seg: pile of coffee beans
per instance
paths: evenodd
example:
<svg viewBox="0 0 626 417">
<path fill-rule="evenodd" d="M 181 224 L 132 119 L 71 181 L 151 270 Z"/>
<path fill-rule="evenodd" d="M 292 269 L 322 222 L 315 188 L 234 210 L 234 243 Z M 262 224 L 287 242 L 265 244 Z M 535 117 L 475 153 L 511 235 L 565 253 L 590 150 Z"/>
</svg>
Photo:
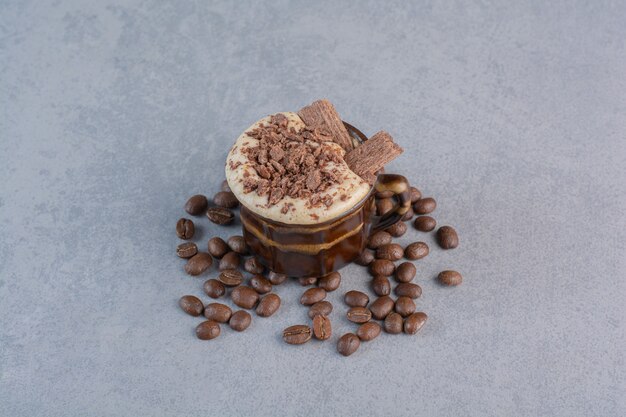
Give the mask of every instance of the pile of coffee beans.
<svg viewBox="0 0 626 417">
<path fill-rule="evenodd" d="M 357 325 L 354 333 L 347 333 L 338 338 L 337 350 L 341 355 L 349 356 L 358 350 L 362 342 L 372 341 L 382 333 L 415 335 L 426 323 L 428 316 L 417 309 L 416 300 L 422 296 L 422 288 L 413 281 L 418 271 L 414 263 L 428 256 L 430 249 L 425 242 L 417 241 L 404 247 L 392 241 L 408 232 L 407 222 L 412 222 L 418 232 L 435 232 L 436 241 L 441 248 L 447 250 L 459 247 L 459 236 L 452 226 L 443 226 L 436 230 L 437 222 L 431 215 L 438 205 L 433 197 L 424 197 L 416 187 L 410 187 L 412 205 L 401 221 L 383 231 L 374 233 L 355 263 L 367 268 L 371 277 L 371 288 L 377 298 L 373 300 L 363 292 L 349 289 L 344 295 L 344 301 L 347 306 L 346 320 Z M 234 311 L 225 303 L 213 302 L 206 305 L 196 296 L 186 295 L 179 300 L 179 307 L 189 315 L 207 319 L 196 326 L 196 336 L 203 340 L 216 339 L 221 333 L 221 325 L 228 325 L 233 331 L 242 332 L 252 324 L 252 309 L 259 318 L 271 317 L 281 307 L 281 297 L 272 290 L 287 280 L 287 276 L 267 270 L 249 250 L 242 236 L 234 235 L 225 240 L 219 237 L 209 238 L 206 253 L 199 249 L 197 244 L 189 241 L 194 237 L 195 229 L 194 221 L 182 217 L 176 224 L 176 235 L 184 241 L 177 246 L 175 255 L 187 261 L 183 268 L 188 275 L 201 276 L 215 264 L 219 273 L 203 283 L 204 294 L 213 299 L 227 298 L 240 310 Z M 282 331 L 283 341 L 288 344 L 301 345 L 313 339 L 324 341 L 332 338 L 332 325 L 329 317 L 334 307 L 326 298 L 328 293 L 337 290 L 342 282 L 340 272 L 334 272 L 322 277 L 299 278 L 298 282 L 307 289 L 301 294 L 300 303 L 308 309 L 309 324 L 293 324 Z M 229 225 L 237 219 L 234 210 L 240 204 L 224 180 L 221 190 L 210 200 L 203 195 L 193 195 L 184 206 L 185 211 L 192 216 L 206 215 L 211 222 L 220 225 Z M 456 286 L 462 283 L 462 275 L 453 269 L 440 272 L 437 278 L 443 286 Z M 377 216 L 393 210 L 394 202 L 390 193 L 376 193 Z"/>
</svg>

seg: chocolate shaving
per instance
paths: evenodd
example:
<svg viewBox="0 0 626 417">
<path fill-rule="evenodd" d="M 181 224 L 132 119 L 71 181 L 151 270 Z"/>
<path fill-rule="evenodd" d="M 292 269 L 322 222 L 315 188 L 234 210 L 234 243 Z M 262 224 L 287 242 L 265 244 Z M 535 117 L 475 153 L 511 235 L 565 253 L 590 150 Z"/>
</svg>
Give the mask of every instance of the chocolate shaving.
<svg viewBox="0 0 626 417">
<path fill-rule="evenodd" d="M 380 131 L 356 148 L 345 155 L 344 160 L 352 171 L 371 184 L 375 181 L 377 172 L 385 166 L 389 162 L 394 159 L 403 152 L 402 148 L 393 142 L 393 138 L 385 131 Z"/>
<path fill-rule="evenodd" d="M 316 137 L 324 136 L 329 138 L 333 141 L 338 144 L 347 152 L 353 149 L 353 142 L 339 115 L 331 102 L 325 99 L 321 99 L 299 110 L 298 114 L 307 126 L 313 129 Z M 330 140 L 325 138 L 321 140 Z"/>
</svg>

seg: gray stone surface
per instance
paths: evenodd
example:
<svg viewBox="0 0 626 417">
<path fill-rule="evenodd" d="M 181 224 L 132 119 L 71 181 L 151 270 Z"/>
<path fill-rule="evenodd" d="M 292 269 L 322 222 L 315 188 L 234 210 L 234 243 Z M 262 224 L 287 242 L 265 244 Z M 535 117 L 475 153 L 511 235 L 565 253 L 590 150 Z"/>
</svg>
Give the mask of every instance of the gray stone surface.
<svg viewBox="0 0 626 417">
<path fill-rule="evenodd" d="M 46 1 L 1 1 L 0 7 L 0 416 L 457 416 L 626 416 L 625 384 L 626 266 L 626 8 L 623 2 L 384 2 L 212 2 Z M 431 256 L 419 262 L 417 282 L 425 289 L 419 306 L 431 319 L 417 337 L 383 335 L 346 360 L 335 352 L 336 340 L 297 347 L 282 344 L 279 333 L 285 326 L 306 321 L 306 311 L 296 303 L 302 289 L 294 282 L 277 289 L 285 303 L 274 319 L 257 319 L 244 335 L 224 329 L 222 337 L 210 342 L 197 341 L 192 331 L 199 320 L 184 315 L 176 305 L 180 295 L 201 294 L 202 279 L 187 277 L 175 255 L 174 225 L 189 194 L 216 192 L 227 147 L 250 122 L 274 111 L 293 110 L 321 96 L 332 99 L 345 118 L 370 135 L 382 127 L 391 132 L 407 152 L 391 165 L 439 202 L 437 221 L 458 227 L 462 246 L 447 253 L 435 248 L 432 236 L 411 231 L 401 241 L 424 240 L 432 246 Z M 366 287 L 367 276 L 359 266 L 344 268 L 342 289 L 331 295 L 336 310 L 332 317 L 337 336 L 355 328 L 343 318 L 342 292 Z M 433 279 L 438 270 L 456 268 L 466 277 L 462 287 L 440 288 Z M 199 242 L 237 232 L 237 227 L 221 230 L 200 219 Z"/>
</svg>

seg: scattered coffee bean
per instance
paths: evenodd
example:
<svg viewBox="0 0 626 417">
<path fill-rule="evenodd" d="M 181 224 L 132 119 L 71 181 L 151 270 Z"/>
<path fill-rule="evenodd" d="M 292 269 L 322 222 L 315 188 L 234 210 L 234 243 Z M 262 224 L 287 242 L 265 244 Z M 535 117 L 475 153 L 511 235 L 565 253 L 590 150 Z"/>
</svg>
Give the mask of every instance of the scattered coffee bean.
<svg viewBox="0 0 626 417">
<path fill-rule="evenodd" d="M 359 265 L 364 266 L 366 266 L 370 264 L 375 258 L 375 253 L 373 250 L 369 249 L 364 249 L 359 256 L 354 262 Z"/>
<path fill-rule="evenodd" d="M 212 320 L 208 320 L 199 324 L 196 328 L 196 335 L 199 339 L 204 340 L 208 340 L 216 338 L 220 335 L 220 327 L 218 323 Z"/>
<path fill-rule="evenodd" d="M 183 258 L 189 258 L 193 256 L 197 253 L 197 246 L 195 243 L 191 242 L 186 242 L 177 246 L 176 253 L 178 257 Z"/>
<path fill-rule="evenodd" d="M 188 240 L 192 238 L 194 234 L 195 230 L 194 223 L 190 219 L 182 218 L 177 221 L 176 228 L 176 232 L 177 236 L 181 239 Z"/>
<path fill-rule="evenodd" d="M 228 191 L 221 191 L 216 193 L 213 199 L 214 204 L 221 207 L 230 209 L 237 207 L 239 203 L 237 199 L 233 193 Z"/>
<path fill-rule="evenodd" d="M 316 277 L 300 277 L 302 278 L 298 278 L 299 284 L 302 286 L 309 286 L 317 284 L 318 280 L 318 278 Z"/>
<path fill-rule="evenodd" d="M 313 318 L 313 333 L 316 339 L 321 340 L 326 340 L 330 338 L 332 334 L 332 330 L 331 323 L 327 316 L 318 315 Z"/>
<path fill-rule="evenodd" d="M 225 286 L 219 281 L 215 279 L 209 279 L 204 283 L 203 288 L 205 292 L 209 297 L 214 298 L 218 298 L 224 295 L 226 291 Z"/>
<path fill-rule="evenodd" d="M 369 266 L 370 271 L 373 275 L 392 276 L 395 270 L 395 266 L 393 262 L 389 260 L 383 259 L 375 259 Z"/>
<path fill-rule="evenodd" d="M 339 288 L 341 281 L 341 276 L 339 272 L 332 272 L 322 277 L 318 281 L 318 287 L 322 288 L 328 292 L 331 292 Z"/>
<path fill-rule="evenodd" d="M 405 213 L 401 219 L 402 222 L 411 221 L 415 214 L 413 209 L 414 208 L 410 207 L 409 208 L 406 213 Z"/>
<path fill-rule="evenodd" d="M 379 259 L 386 259 L 391 261 L 395 261 L 400 259 L 404 256 L 404 251 L 401 245 L 394 243 L 384 245 L 380 246 L 376 251 L 376 257 Z"/>
<path fill-rule="evenodd" d="M 372 312 L 368 309 L 364 307 L 351 307 L 347 313 L 347 317 L 349 321 L 356 323 L 364 323 L 369 321 L 372 317 Z"/>
<path fill-rule="evenodd" d="M 378 320 L 382 320 L 392 311 L 394 307 L 394 303 L 393 299 L 389 296 L 382 296 L 377 299 L 372 303 L 370 304 L 369 308 L 372 314 L 372 317 Z"/>
<path fill-rule="evenodd" d="M 389 295 L 391 291 L 391 287 L 390 282 L 388 278 L 384 276 L 375 276 L 372 280 L 371 284 L 373 292 L 378 296 Z"/>
<path fill-rule="evenodd" d="M 452 249 L 456 248 L 459 244 L 459 239 L 457 233 L 453 227 L 447 226 L 443 226 L 438 229 L 437 234 L 437 241 L 441 248 L 446 249 Z"/>
<path fill-rule="evenodd" d="M 277 272 L 270 271 L 268 275 L 268 280 L 274 285 L 279 285 L 283 283 L 287 278 L 287 276 L 283 274 L 275 273 Z"/>
<path fill-rule="evenodd" d="M 241 272 L 235 269 L 224 269 L 218 277 L 219 281 L 223 284 L 230 287 L 235 287 L 240 285 L 243 281 L 243 276 Z"/>
<path fill-rule="evenodd" d="M 264 267 L 256 256 L 253 256 L 249 258 L 244 262 L 244 270 L 252 274 L 260 274 L 264 272 Z"/>
<path fill-rule="evenodd" d="M 424 232 L 429 232 L 433 230 L 436 226 L 436 221 L 433 217 L 427 216 L 420 216 L 415 219 L 414 223 L 414 227 L 418 230 Z"/>
<path fill-rule="evenodd" d="M 381 246 L 387 244 L 391 243 L 393 237 L 388 233 L 384 231 L 380 231 L 373 234 L 369 239 L 368 244 L 368 248 L 372 249 L 376 249 Z"/>
<path fill-rule="evenodd" d="M 394 310 L 403 317 L 406 317 L 412 314 L 416 311 L 416 305 L 414 301 L 410 298 L 406 296 L 400 296 L 395 302 Z"/>
<path fill-rule="evenodd" d="M 308 342 L 311 338 L 312 334 L 311 327 L 304 325 L 293 325 L 283 330 L 283 339 L 286 343 L 296 345 L 302 344 Z"/>
<path fill-rule="evenodd" d="M 271 293 L 263 297 L 260 301 L 257 307 L 256 312 L 260 317 L 268 317 L 274 314 L 279 308 L 281 304 L 281 299 L 277 294 Z"/>
<path fill-rule="evenodd" d="M 326 301 L 321 301 L 312 305 L 309 310 L 308 314 L 311 319 L 317 315 L 329 316 L 333 309 L 333 308 L 332 304 L 330 302 Z"/>
<path fill-rule="evenodd" d="M 405 258 L 411 260 L 415 260 L 423 258 L 429 254 L 429 248 L 427 244 L 423 242 L 415 242 L 408 245 L 405 249 L 404 254 Z"/>
<path fill-rule="evenodd" d="M 233 313 L 229 321 L 229 324 L 232 329 L 239 332 L 246 330 L 250 326 L 252 319 L 251 315 L 247 312 L 243 310 L 240 310 Z"/>
<path fill-rule="evenodd" d="M 256 290 L 260 294 L 265 294 L 271 292 L 272 288 L 272 285 L 270 281 L 261 275 L 256 274 L 250 280 L 250 286 Z"/>
<path fill-rule="evenodd" d="M 403 262 L 396 268 L 396 272 L 395 277 L 397 282 L 402 283 L 406 283 L 412 281 L 416 274 L 416 268 L 414 264 L 410 262 Z"/>
<path fill-rule="evenodd" d="M 422 194 L 421 194 L 420 190 L 415 187 L 411 186 L 410 189 L 410 196 L 411 202 L 412 204 L 416 202 L 420 199 L 421 199 Z"/>
<path fill-rule="evenodd" d="M 387 232 L 392 236 L 395 237 L 400 237 L 404 235 L 406 233 L 407 229 L 407 224 L 402 221 L 400 221 L 384 230 Z"/>
<path fill-rule="evenodd" d="M 375 194 L 375 198 L 378 199 L 384 199 L 393 197 L 394 194 L 393 191 L 387 190 L 383 191 L 377 191 Z"/>
<path fill-rule="evenodd" d="M 248 248 L 243 236 L 232 236 L 228 238 L 227 243 L 229 247 L 232 251 L 237 253 L 241 255 L 247 255 L 248 253 Z"/>
<path fill-rule="evenodd" d="M 413 299 L 416 299 L 420 297 L 422 293 L 422 290 L 420 286 L 416 284 L 408 282 L 409 283 L 401 283 L 396 286 L 394 291 L 397 296 L 402 297 L 409 297 Z"/>
<path fill-rule="evenodd" d="M 404 322 L 404 332 L 411 335 L 416 334 L 423 326 L 427 322 L 428 317 L 425 313 L 421 312 L 416 312 L 407 317 Z"/>
<path fill-rule="evenodd" d="M 230 307 L 224 304 L 218 303 L 211 303 L 206 306 L 204 311 L 204 315 L 208 320 L 212 320 L 221 323 L 227 323 L 232 315 L 232 311 Z"/>
<path fill-rule="evenodd" d="M 345 293 L 344 300 L 347 305 L 351 307 L 366 307 L 369 302 L 369 299 L 368 295 L 362 292 L 354 290 L 352 290 Z"/>
<path fill-rule="evenodd" d="M 242 308 L 247 309 L 252 309 L 256 304 L 259 299 L 259 295 L 253 288 L 246 286 L 241 286 L 241 285 L 234 288 L 231 293 L 231 298 L 234 304 Z"/>
<path fill-rule="evenodd" d="M 380 217 L 387 213 L 394 209 L 394 201 L 390 198 L 383 198 L 385 199 L 380 199 L 376 200 L 377 213 Z"/>
<path fill-rule="evenodd" d="M 374 339 L 380 335 L 381 331 L 381 326 L 375 322 L 371 321 L 360 325 L 356 333 L 361 341 L 370 341 Z"/>
<path fill-rule="evenodd" d="M 223 181 L 220 188 L 222 192 L 223 191 L 228 192 L 232 192 L 229 185 L 227 180 L 223 180 Z"/>
<path fill-rule="evenodd" d="M 462 277 L 460 273 L 456 271 L 452 270 L 446 270 L 439 273 L 438 278 L 441 283 L 448 286 L 456 286 L 462 284 Z"/>
<path fill-rule="evenodd" d="M 308 306 L 312 305 L 316 303 L 325 299 L 327 294 L 325 290 L 321 288 L 308 288 L 302 295 L 300 299 L 301 304 Z"/>
<path fill-rule="evenodd" d="M 234 219 L 234 213 L 228 209 L 221 207 L 208 207 L 206 214 L 209 220 L 214 223 L 220 225 L 226 225 L 232 223 Z"/>
<path fill-rule="evenodd" d="M 349 356 L 358 350 L 360 344 L 360 340 L 355 334 L 351 333 L 347 333 L 342 336 L 339 340 L 337 346 L 337 352 L 344 356 Z"/>
<path fill-rule="evenodd" d="M 428 214 L 434 211 L 436 207 L 436 201 L 430 197 L 422 198 L 415 202 L 413 206 L 414 212 L 419 215 Z"/>
<path fill-rule="evenodd" d="M 201 274 L 210 268 L 213 262 L 212 257 L 208 253 L 204 253 L 200 252 L 188 259 L 187 263 L 185 264 L 184 269 L 189 275 L 196 276 Z"/>
<path fill-rule="evenodd" d="M 198 298 L 194 296 L 190 295 L 182 296 L 179 301 L 179 305 L 184 312 L 190 315 L 195 317 L 201 315 L 203 311 L 204 307 L 202 301 Z"/>
<path fill-rule="evenodd" d="M 387 316 L 384 321 L 384 328 L 387 333 L 392 334 L 400 334 L 403 330 L 403 321 L 402 316 L 395 312 L 390 312 Z"/>
<path fill-rule="evenodd" d="M 221 259 L 219 263 L 219 269 L 220 271 L 228 269 L 235 269 L 239 268 L 241 261 L 240 255 L 234 252 L 227 252 Z"/>
<path fill-rule="evenodd" d="M 193 196 L 188 199 L 184 207 L 186 212 L 191 215 L 199 215 L 204 213 L 208 206 L 208 202 L 207 198 L 203 195 L 198 194 Z"/>
<path fill-rule="evenodd" d="M 212 237 L 208 242 L 208 252 L 214 257 L 220 259 L 227 253 L 231 250 L 223 239 L 219 237 Z"/>
</svg>

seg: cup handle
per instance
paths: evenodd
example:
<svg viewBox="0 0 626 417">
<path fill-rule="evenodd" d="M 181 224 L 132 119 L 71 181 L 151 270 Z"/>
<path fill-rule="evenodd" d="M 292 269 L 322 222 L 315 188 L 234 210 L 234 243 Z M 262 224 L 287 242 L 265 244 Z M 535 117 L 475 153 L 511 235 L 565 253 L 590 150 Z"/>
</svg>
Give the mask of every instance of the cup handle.
<svg viewBox="0 0 626 417">
<path fill-rule="evenodd" d="M 373 221 L 371 233 L 386 229 L 399 221 L 406 214 L 409 209 L 411 204 L 410 197 L 409 183 L 404 176 L 395 174 L 379 174 L 374 187 L 376 192 L 391 191 L 397 199 L 397 203 L 393 209 Z"/>
</svg>

